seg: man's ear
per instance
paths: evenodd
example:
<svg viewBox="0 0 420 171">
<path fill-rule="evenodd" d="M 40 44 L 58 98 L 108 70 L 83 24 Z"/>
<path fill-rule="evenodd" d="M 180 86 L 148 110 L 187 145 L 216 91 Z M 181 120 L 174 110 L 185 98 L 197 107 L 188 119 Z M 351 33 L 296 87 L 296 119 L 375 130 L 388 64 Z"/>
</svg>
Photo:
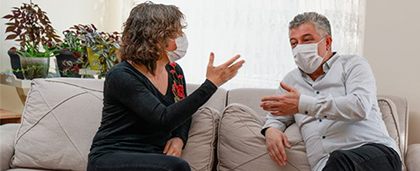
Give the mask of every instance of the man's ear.
<svg viewBox="0 0 420 171">
<path fill-rule="evenodd" d="M 329 50 L 331 50 L 332 44 L 332 37 L 331 36 L 327 36 L 326 39 L 326 44 L 327 50 L 326 48 L 327 52 Z"/>
</svg>

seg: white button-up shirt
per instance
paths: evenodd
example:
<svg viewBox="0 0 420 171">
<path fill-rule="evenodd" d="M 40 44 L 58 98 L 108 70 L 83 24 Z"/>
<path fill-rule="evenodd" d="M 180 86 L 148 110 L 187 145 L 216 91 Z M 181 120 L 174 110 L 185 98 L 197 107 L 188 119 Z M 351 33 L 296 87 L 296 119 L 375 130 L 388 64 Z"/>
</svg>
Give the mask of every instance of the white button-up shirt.
<svg viewBox="0 0 420 171">
<path fill-rule="evenodd" d="M 291 116 L 274 116 L 269 113 L 267 115 L 267 120 L 263 128 L 271 127 L 275 127 L 283 131 L 292 123 L 296 122 L 299 128 L 306 146 L 307 156 L 312 170 L 322 170 L 329 158 L 329 154 L 336 150 L 343 150 L 356 148 L 368 143 L 380 143 L 390 147 L 399 153 L 396 143 L 389 135 L 382 119 L 382 115 L 378 107 L 375 80 L 368 62 L 362 57 L 351 55 L 341 55 L 335 54 L 322 66 L 325 73 L 314 81 L 306 74 L 300 70 L 296 69 L 287 74 L 283 80 L 284 84 L 297 88 L 301 94 L 298 109 L 299 113 Z M 280 87 L 277 94 L 283 94 L 288 92 Z"/>
</svg>

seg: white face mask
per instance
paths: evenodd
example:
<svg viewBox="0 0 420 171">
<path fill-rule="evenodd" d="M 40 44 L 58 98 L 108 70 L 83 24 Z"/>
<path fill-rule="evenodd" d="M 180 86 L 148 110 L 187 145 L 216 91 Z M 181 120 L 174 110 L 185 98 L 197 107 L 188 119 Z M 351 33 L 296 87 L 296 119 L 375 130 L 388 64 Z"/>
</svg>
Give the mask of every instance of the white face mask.
<svg viewBox="0 0 420 171">
<path fill-rule="evenodd" d="M 323 57 L 318 56 L 318 44 L 325 39 L 325 36 L 322 40 L 317 43 L 307 44 L 299 44 L 294 48 L 292 50 L 294 57 L 296 65 L 303 71 L 306 73 L 311 74 L 320 66 L 323 60 Z M 324 56 L 324 58 L 327 53 L 327 51 Z"/>
<path fill-rule="evenodd" d="M 173 51 L 167 51 L 167 55 L 170 62 L 174 62 L 184 57 L 187 52 L 188 45 L 188 41 L 186 36 L 187 35 L 183 34 L 181 36 L 175 39 L 175 43 L 177 47 L 177 49 Z"/>
</svg>

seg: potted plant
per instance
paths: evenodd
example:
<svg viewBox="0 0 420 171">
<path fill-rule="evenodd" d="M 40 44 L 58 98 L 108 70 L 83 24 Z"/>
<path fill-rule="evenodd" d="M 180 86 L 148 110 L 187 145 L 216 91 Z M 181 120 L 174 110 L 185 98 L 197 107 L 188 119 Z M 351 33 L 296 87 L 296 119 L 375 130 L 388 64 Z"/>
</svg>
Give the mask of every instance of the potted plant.
<svg viewBox="0 0 420 171">
<path fill-rule="evenodd" d="M 86 48 L 82 46 L 80 35 L 76 28 L 77 27 L 72 27 L 68 30 L 63 31 L 64 38 L 62 43 L 59 44 L 59 49 L 56 56 L 59 70 L 61 77 L 80 77 L 79 69 L 86 68 L 87 61 L 86 52 Z"/>
<path fill-rule="evenodd" d="M 85 48 L 85 50 L 89 64 L 89 68 L 93 70 L 99 70 L 99 77 L 104 76 L 109 69 L 118 62 L 117 57 L 117 52 L 119 48 L 119 42 L 121 34 L 118 32 L 109 33 L 105 32 L 99 32 L 96 27 L 92 24 L 86 25 L 79 24 L 74 26 L 77 33 L 81 36 L 78 36 L 82 44 Z"/>
<path fill-rule="evenodd" d="M 12 13 L 4 16 L 3 19 L 8 19 L 6 33 L 9 33 L 5 40 L 14 40 L 18 42 L 20 46 L 20 49 L 15 48 L 11 48 L 8 53 L 10 55 L 12 64 L 12 69 L 16 75 L 18 78 L 22 78 L 20 74 L 16 74 L 18 72 L 23 72 L 24 78 L 29 79 L 40 77 L 46 78 L 49 65 L 49 57 L 54 56 L 55 47 L 57 42 L 61 42 L 45 12 L 36 4 L 30 2 L 29 4 L 25 3 L 19 7 L 13 7 Z M 32 74 L 34 75 L 27 75 Z"/>
</svg>

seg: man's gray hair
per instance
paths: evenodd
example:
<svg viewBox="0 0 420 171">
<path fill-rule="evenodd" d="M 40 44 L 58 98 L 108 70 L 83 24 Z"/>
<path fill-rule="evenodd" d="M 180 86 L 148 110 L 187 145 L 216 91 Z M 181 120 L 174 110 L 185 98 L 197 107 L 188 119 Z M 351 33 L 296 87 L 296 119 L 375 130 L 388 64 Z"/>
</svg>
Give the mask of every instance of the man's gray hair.
<svg viewBox="0 0 420 171">
<path fill-rule="evenodd" d="M 331 31 L 331 27 L 329 22 L 327 18 L 324 16 L 315 12 L 306 12 L 302 14 L 299 14 L 293 18 L 293 20 L 289 22 L 289 30 L 296 28 L 302 24 L 307 23 L 311 23 L 314 25 L 315 29 L 320 36 L 323 37 L 329 35 L 327 36 L 332 36 Z"/>
</svg>

